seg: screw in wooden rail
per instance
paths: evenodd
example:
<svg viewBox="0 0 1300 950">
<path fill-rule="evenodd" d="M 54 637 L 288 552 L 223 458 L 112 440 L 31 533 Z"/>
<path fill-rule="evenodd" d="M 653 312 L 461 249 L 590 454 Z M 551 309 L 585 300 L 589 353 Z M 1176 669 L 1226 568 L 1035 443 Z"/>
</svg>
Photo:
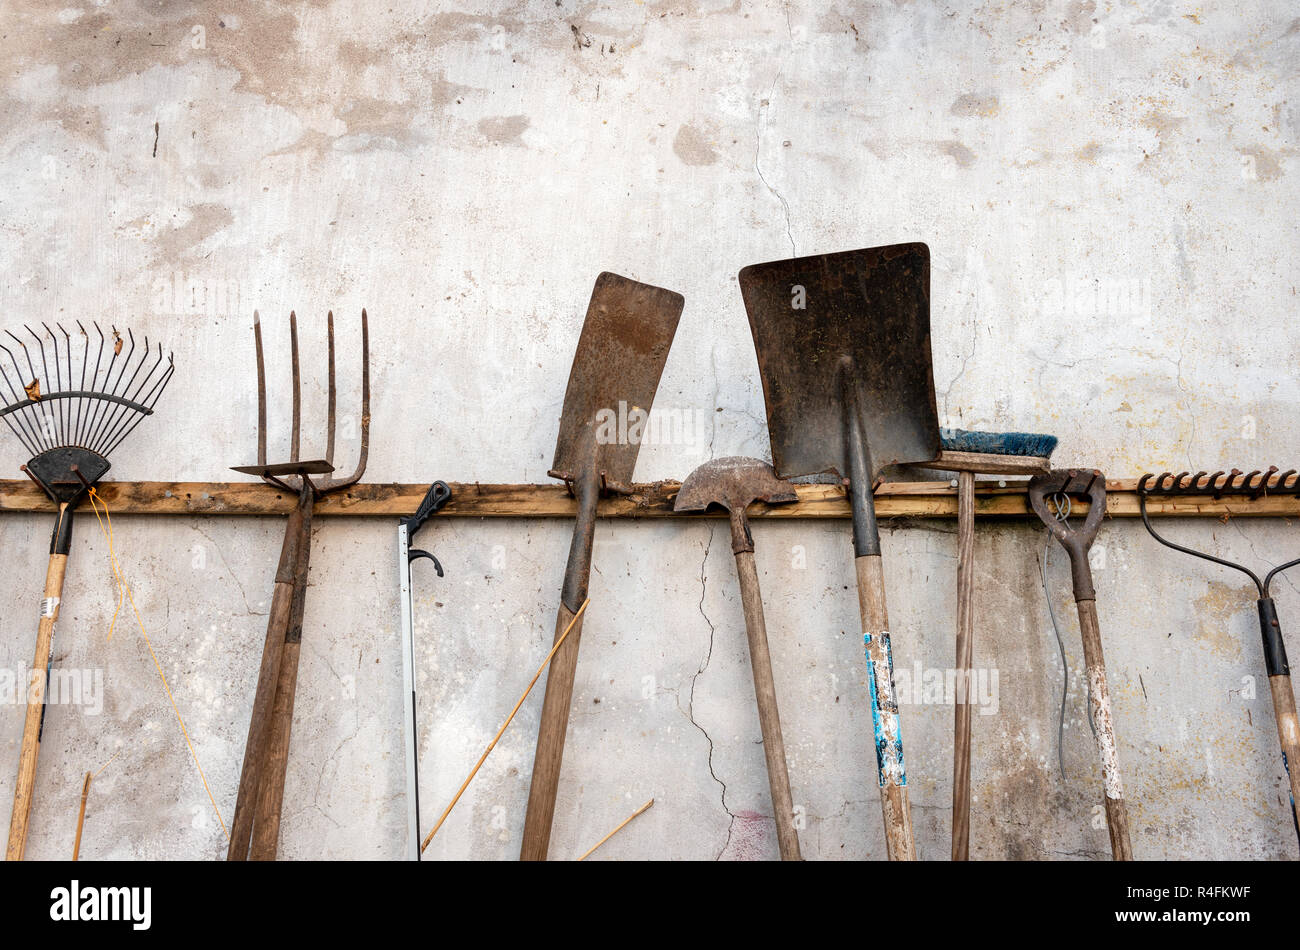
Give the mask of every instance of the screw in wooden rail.
<svg viewBox="0 0 1300 950">
<path fill-rule="evenodd" d="M 309 565 L 312 511 L 317 498 L 353 486 L 363 475 L 368 457 L 370 422 L 370 382 L 367 312 L 361 311 L 362 359 L 360 454 L 355 469 L 347 477 L 333 477 L 336 423 L 335 339 L 332 310 L 327 316 L 328 366 L 326 451 L 323 459 L 300 459 L 301 411 L 301 386 L 296 312 L 290 314 L 292 413 L 289 461 L 267 463 L 267 392 L 260 315 L 253 314 L 258 393 L 258 456 L 256 465 L 235 467 L 235 471 L 260 477 L 267 484 L 297 496 L 297 503 L 288 521 L 276 575 L 257 687 L 255 692 L 227 858 L 231 860 L 272 860 L 276 857 L 293 713 Z"/>
</svg>

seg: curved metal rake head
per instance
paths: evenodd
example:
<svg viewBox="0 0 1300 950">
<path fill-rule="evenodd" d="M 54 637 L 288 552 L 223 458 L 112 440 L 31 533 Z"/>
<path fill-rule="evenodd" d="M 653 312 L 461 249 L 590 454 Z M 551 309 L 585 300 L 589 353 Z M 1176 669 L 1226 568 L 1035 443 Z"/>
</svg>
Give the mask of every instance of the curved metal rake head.
<svg viewBox="0 0 1300 950">
<path fill-rule="evenodd" d="M 325 455 L 323 459 L 300 460 L 301 388 L 296 311 L 290 314 L 292 394 L 292 417 L 289 461 L 267 464 L 267 402 L 264 358 L 259 312 L 254 312 L 254 330 L 258 388 L 258 457 L 256 465 L 233 467 L 235 471 L 260 477 L 267 483 L 295 494 L 309 484 L 317 496 L 347 488 L 359 481 L 367 465 L 370 422 L 370 386 L 367 312 L 364 308 L 361 315 L 362 349 L 361 426 L 358 464 L 347 478 L 333 477 L 336 422 L 336 385 L 334 328 L 332 310 L 327 315 L 328 354 L 327 438 Z"/>
<path fill-rule="evenodd" d="M 1279 565 L 1271 569 L 1263 579 L 1246 566 L 1172 542 L 1158 533 L 1148 517 L 1147 498 L 1151 495 L 1181 496 L 1210 495 L 1217 500 L 1225 494 L 1246 495 L 1253 500 L 1264 494 L 1290 493 L 1300 495 L 1300 476 L 1294 468 L 1279 473 L 1277 466 L 1271 466 L 1266 470 L 1257 470 L 1247 473 L 1235 468 L 1228 472 L 1218 471 L 1211 474 L 1204 471 L 1178 473 L 1164 472 L 1157 476 L 1151 473 L 1144 474 L 1139 480 L 1137 488 L 1140 512 L 1144 525 L 1153 538 L 1163 545 L 1198 558 L 1222 565 L 1247 575 L 1256 586 L 1261 598 L 1268 598 L 1270 582 L 1277 574 L 1300 563 L 1300 558 Z"/>
<path fill-rule="evenodd" d="M 0 397 L 11 401 L 0 410 L 0 415 L 32 457 L 23 469 L 54 501 L 73 502 L 109 469 L 109 456 L 154 407 L 174 372 L 173 356 L 164 357 L 161 344 L 152 347 L 147 337 L 139 345 L 128 328 L 125 338 L 110 324 L 111 339 L 92 321 L 96 342 L 79 320 L 75 335 L 60 324 L 42 324 L 43 334 L 24 324 L 22 335 L 6 330 L 0 341 Z"/>
</svg>

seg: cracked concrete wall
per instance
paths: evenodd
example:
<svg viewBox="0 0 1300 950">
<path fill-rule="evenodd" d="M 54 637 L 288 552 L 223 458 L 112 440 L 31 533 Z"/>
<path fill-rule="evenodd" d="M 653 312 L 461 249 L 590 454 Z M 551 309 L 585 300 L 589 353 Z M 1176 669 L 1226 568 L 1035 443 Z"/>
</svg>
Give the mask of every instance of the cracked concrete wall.
<svg viewBox="0 0 1300 950">
<path fill-rule="evenodd" d="M 0 38 L 0 299 L 9 322 L 95 317 L 166 338 L 180 369 L 162 404 L 114 458 L 113 479 L 222 480 L 254 454 L 251 310 L 263 312 L 271 366 L 286 366 L 288 309 L 301 314 L 305 366 L 323 365 L 324 311 L 339 316 L 342 429 L 356 435 L 357 312 L 371 313 L 375 427 L 368 481 L 545 481 L 574 343 L 595 273 L 607 269 L 682 291 L 688 302 L 656 402 L 683 415 L 677 438 L 642 450 L 638 479 L 681 477 L 710 456 L 768 454 L 762 400 L 735 272 L 758 260 L 907 240 L 931 245 L 935 382 L 945 424 L 1058 432 L 1060 463 L 1098 466 L 1117 478 L 1152 470 L 1295 463 L 1298 337 L 1292 327 L 1298 20 L 1275 6 L 1247 2 L 1221 12 L 1179 3 L 687 3 L 255 4 L 234 0 L 218 8 L 190 3 L 9 4 Z M 653 794 L 657 805 L 598 852 L 599 857 L 772 858 L 777 853 L 733 565 L 722 522 L 601 525 L 551 854 L 574 858 Z M 1127 520 L 1104 527 L 1098 597 L 1137 856 L 1291 858 L 1295 852 L 1251 597 L 1234 576 L 1163 549 Z M 280 852 L 287 857 L 400 857 L 404 822 L 394 525 L 369 519 L 318 521 Z M 218 858 L 225 842 L 128 605 L 106 639 L 116 600 L 106 545 L 89 514 L 80 522 L 55 650 L 60 667 L 103 671 L 103 712 L 57 707 L 46 719 L 30 857 L 69 855 L 83 773 L 96 770 L 82 851 L 85 857 Z M 979 527 L 976 664 L 999 671 L 998 712 L 974 717 L 973 855 L 994 858 L 1101 858 L 1108 854 L 1063 551 L 1052 551 L 1047 580 L 1071 676 L 1058 755 L 1062 665 L 1039 575 L 1044 532 L 1026 523 Z M 569 529 L 560 522 L 446 520 L 422 537 L 448 568 L 444 581 L 417 565 L 423 813 L 437 816 L 548 650 Z M 804 855 L 820 859 L 884 856 L 846 523 L 757 524 L 754 528 Z M 222 816 L 231 816 L 282 522 L 277 519 L 116 518 L 118 555 Z M 952 665 L 955 538 L 951 522 L 887 526 L 883 546 L 898 671 Z M 434 858 L 517 855 L 541 693 L 526 704 L 431 849 Z M 923 693 L 901 710 L 920 856 L 948 856 L 952 706 Z M 30 659 L 49 518 L 6 513 L 0 520 L 9 584 L 0 596 L 0 668 L 22 669 Z M 1177 537 L 1259 565 L 1294 553 L 1292 525 L 1238 521 L 1171 524 Z M 0 799 L 11 797 L 22 709 L 2 709 Z M 322 374 L 308 372 L 306 432 L 324 423 Z M 1285 580 L 1277 596 L 1294 654 L 1298 591 Z"/>
</svg>

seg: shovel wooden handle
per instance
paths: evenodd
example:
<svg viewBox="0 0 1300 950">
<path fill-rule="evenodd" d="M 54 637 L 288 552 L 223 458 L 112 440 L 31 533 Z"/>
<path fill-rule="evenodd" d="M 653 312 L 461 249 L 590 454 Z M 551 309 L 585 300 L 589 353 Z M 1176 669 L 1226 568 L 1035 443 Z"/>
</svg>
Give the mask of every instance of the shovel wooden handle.
<svg viewBox="0 0 1300 950">
<path fill-rule="evenodd" d="M 778 844 L 782 861 L 801 861 L 799 841 L 794 822 L 794 809 L 781 728 L 758 577 L 752 551 L 738 551 L 735 555 L 750 654 L 751 665 L 777 832 Z"/>
<path fill-rule="evenodd" d="M 52 643 L 66 571 L 67 554 L 51 554 L 49 558 L 35 652 L 28 687 L 26 712 L 6 855 L 6 860 L 23 860 L 34 794 L 37 764 L 46 708 L 45 704 L 49 665 L 52 657 Z"/>
<path fill-rule="evenodd" d="M 1272 675 L 1269 679 L 1278 732 L 1290 788 L 1292 817 L 1296 826 L 1300 828 L 1300 813 L 1297 809 L 1297 803 L 1300 799 L 1300 723 L 1297 719 L 1297 709 L 1289 675 Z"/>
<path fill-rule="evenodd" d="M 971 697 L 968 693 L 973 655 L 974 534 L 974 472 L 962 471 L 958 473 L 958 531 L 956 669 L 958 686 L 954 701 L 954 780 L 952 830 L 952 861 L 964 861 L 969 859 L 971 748 Z"/>
<path fill-rule="evenodd" d="M 1076 600 L 1089 689 L 1093 723 L 1096 730 L 1096 740 L 1101 763 L 1108 829 L 1114 860 L 1132 860 L 1132 851 L 1123 786 L 1120 774 L 1104 657 L 1094 599 Z"/>
<path fill-rule="evenodd" d="M 916 860 L 916 854 L 910 814 L 898 709 L 893 687 L 893 675 L 882 561 L 879 554 L 865 554 L 855 559 L 861 619 L 865 637 L 882 810 L 888 856 L 892 860 Z"/>
<path fill-rule="evenodd" d="M 547 678 L 520 855 L 521 861 L 543 861 L 547 858 L 575 677 L 583 618 L 579 618 L 567 638 L 553 657 Z M 578 613 L 561 602 L 557 617 L 555 638 L 559 639 Z"/>
</svg>

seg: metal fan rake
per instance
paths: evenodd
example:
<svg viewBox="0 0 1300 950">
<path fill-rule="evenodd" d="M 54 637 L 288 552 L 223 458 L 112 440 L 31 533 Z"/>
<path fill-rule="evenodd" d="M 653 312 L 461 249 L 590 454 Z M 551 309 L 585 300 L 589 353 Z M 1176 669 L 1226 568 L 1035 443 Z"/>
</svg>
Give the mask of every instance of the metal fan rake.
<svg viewBox="0 0 1300 950">
<path fill-rule="evenodd" d="M 161 343 L 154 349 L 146 336 L 139 345 L 130 329 L 125 338 L 110 324 L 111 337 L 92 321 L 97 343 L 79 320 L 74 334 L 60 324 L 41 323 L 44 334 L 24 325 L 25 336 L 7 330 L 0 338 L 0 379 L 4 380 L 0 397 L 12 400 L 0 410 L 0 417 L 32 456 L 22 469 L 58 507 L 40 610 L 36 649 L 28 684 L 26 714 L 6 855 L 8 860 L 21 860 L 25 852 L 49 682 L 54 629 L 58 616 L 71 539 L 73 509 L 110 468 L 109 456 L 153 409 L 175 371 L 171 354 L 164 359 Z"/>
</svg>

